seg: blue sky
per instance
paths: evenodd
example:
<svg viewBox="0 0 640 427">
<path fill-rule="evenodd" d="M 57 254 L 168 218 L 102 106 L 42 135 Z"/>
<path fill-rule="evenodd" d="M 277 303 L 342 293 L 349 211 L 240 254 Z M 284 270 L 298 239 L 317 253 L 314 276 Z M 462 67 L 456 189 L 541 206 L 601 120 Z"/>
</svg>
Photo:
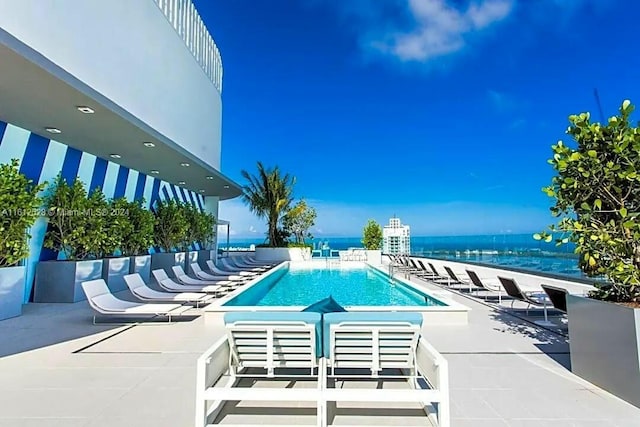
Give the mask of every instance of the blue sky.
<svg viewBox="0 0 640 427">
<path fill-rule="evenodd" d="M 411 226 L 413 235 L 453 235 L 537 231 L 552 221 L 548 211 L 550 200 L 539 190 L 550 182 L 552 171 L 546 162 L 552 143 L 564 138 L 568 115 L 590 110 L 599 119 L 593 89 L 599 90 L 605 115 L 613 115 L 624 98 L 639 101 L 636 17 L 640 15 L 640 4 L 634 1 L 576 0 L 198 0 L 194 1 L 222 52 L 224 69 L 222 171 L 241 184 L 240 170 L 254 171 L 256 160 L 296 175 L 296 196 L 306 198 L 318 211 L 317 225 L 312 231 L 317 236 L 359 235 L 368 217 L 385 223 L 394 213 Z M 263 236 L 264 222 L 253 217 L 239 199 L 221 202 L 220 218 L 231 220 L 234 236 Z"/>
</svg>

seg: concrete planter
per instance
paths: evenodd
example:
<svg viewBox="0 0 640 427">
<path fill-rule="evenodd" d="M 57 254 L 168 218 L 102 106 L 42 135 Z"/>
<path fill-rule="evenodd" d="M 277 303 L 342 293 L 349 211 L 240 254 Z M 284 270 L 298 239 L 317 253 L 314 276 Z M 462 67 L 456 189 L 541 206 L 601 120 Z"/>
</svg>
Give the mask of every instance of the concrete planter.
<svg viewBox="0 0 640 427">
<path fill-rule="evenodd" d="M 382 263 L 382 259 L 381 250 L 366 250 L 367 259 L 367 263 L 368 262 L 374 265 L 381 265 Z"/>
<path fill-rule="evenodd" d="M 81 286 L 81 282 L 102 278 L 103 268 L 103 260 L 68 261 L 64 260 L 57 261 L 44 261 L 37 264 L 36 270 L 34 296 L 34 302 L 43 303 L 71 303 L 86 300 L 86 296 Z"/>
<path fill-rule="evenodd" d="M 0 268 L 0 320 L 22 315 L 22 306 L 24 298 L 25 288 L 25 267 L 21 266 L 5 267 Z"/>
<path fill-rule="evenodd" d="M 199 257 L 200 251 L 190 251 L 186 253 L 186 259 L 184 269 L 187 274 L 193 274 L 193 272 L 191 268 L 191 263 L 196 263 L 200 264 L 199 259 Z"/>
<path fill-rule="evenodd" d="M 103 269 L 102 278 L 104 279 L 112 293 L 119 292 L 128 288 L 124 280 L 124 276 L 130 273 L 130 257 L 117 257 L 115 258 L 107 258 L 103 259 Z"/>
<path fill-rule="evenodd" d="M 311 259 L 311 253 L 309 248 L 268 248 L 258 247 L 255 251 L 255 258 L 259 261 L 303 261 Z"/>
<path fill-rule="evenodd" d="M 215 259 L 215 251 L 209 250 L 199 250 L 198 253 L 198 263 L 201 269 L 206 270 L 208 270 L 208 266 L 206 265 L 206 261 L 212 259 L 212 256 L 214 257 L 213 259 Z"/>
<path fill-rule="evenodd" d="M 185 269 L 186 265 L 186 252 L 172 252 L 170 253 L 155 253 L 151 255 L 151 270 L 164 269 L 166 273 L 170 278 L 174 278 L 175 276 L 171 267 L 178 265 Z"/>
<path fill-rule="evenodd" d="M 151 255 L 140 255 L 138 256 L 131 256 L 129 264 L 129 274 L 138 273 L 146 283 L 150 283 L 151 269 Z"/>
<path fill-rule="evenodd" d="M 569 332 L 571 365 L 573 373 L 640 408 L 640 310 L 615 304 L 573 295 L 567 295 L 567 311 Z"/>
</svg>

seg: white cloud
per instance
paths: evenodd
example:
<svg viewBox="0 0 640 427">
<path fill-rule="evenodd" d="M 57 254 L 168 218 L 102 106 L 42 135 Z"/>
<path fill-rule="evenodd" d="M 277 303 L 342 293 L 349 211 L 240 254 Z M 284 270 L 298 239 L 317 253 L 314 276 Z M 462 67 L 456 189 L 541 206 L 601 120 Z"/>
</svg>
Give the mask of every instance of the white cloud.
<svg viewBox="0 0 640 427">
<path fill-rule="evenodd" d="M 614 2 L 607 0 L 408 0 L 305 0 L 313 6 L 324 3 L 335 9 L 343 19 L 345 24 L 355 32 L 364 54 L 385 58 L 391 58 L 402 63 L 414 63 L 425 64 L 460 52 L 472 45 L 477 46 L 477 39 L 488 31 L 511 18 L 518 19 L 524 18 L 524 25 L 530 24 L 531 19 L 537 17 L 543 20 L 545 32 L 552 28 L 558 29 L 558 21 L 566 21 L 572 19 L 576 12 L 587 6 L 597 11 L 607 10 Z"/>
<path fill-rule="evenodd" d="M 513 0 L 477 0 L 463 9 L 452 0 L 403 0 L 405 14 L 409 16 L 411 24 L 392 25 L 386 22 L 365 20 L 367 24 L 378 28 L 364 28 L 365 38 L 365 45 L 380 53 L 394 57 L 403 62 L 425 62 L 460 51 L 467 45 L 469 39 L 493 25 L 507 18 L 513 9 Z"/>
</svg>

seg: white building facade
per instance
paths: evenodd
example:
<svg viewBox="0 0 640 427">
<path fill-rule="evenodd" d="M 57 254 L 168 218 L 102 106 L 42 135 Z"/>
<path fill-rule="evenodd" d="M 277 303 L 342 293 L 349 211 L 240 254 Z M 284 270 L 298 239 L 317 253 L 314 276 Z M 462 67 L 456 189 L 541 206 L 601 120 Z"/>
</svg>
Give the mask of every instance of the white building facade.
<svg viewBox="0 0 640 427">
<path fill-rule="evenodd" d="M 144 199 L 147 209 L 159 200 L 175 199 L 218 216 L 218 201 L 241 195 L 241 187 L 221 173 L 222 62 L 219 50 L 191 0 L 56 0 L 0 0 L 0 165 L 17 158 L 22 173 L 35 183 L 51 182 L 59 173 L 69 182 L 78 177 L 90 191 L 100 187 L 107 198 Z M 38 219 L 30 231 L 30 255 L 25 261 L 27 274 L 24 302 L 29 300 L 36 263 L 58 257 L 42 247 L 47 225 L 44 217 Z"/>
<path fill-rule="evenodd" d="M 389 224 L 384 226 L 383 231 L 383 253 L 392 254 L 409 255 L 411 251 L 410 226 L 402 224 L 399 218 L 394 217 L 389 219 Z"/>
</svg>

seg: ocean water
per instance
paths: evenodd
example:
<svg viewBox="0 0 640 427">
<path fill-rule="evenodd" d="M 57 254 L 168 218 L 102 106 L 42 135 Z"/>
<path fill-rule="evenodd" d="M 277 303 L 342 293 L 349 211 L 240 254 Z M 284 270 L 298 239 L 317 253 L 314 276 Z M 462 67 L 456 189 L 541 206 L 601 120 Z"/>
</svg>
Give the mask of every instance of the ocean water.
<svg viewBox="0 0 640 427">
<path fill-rule="evenodd" d="M 474 262 L 485 264 L 513 267 L 532 271 L 558 274 L 576 277 L 584 277 L 578 267 L 578 256 L 574 253 L 575 245 L 569 244 L 558 247 L 553 243 L 547 243 L 533 239 L 533 233 L 529 234 L 503 234 L 468 236 L 416 236 L 411 238 L 411 254 L 417 256 L 423 256 L 435 258 Z M 325 242 L 331 249 L 344 250 L 353 247 L 362 247 L 361 237 L 327 237 L 313 239 L 314 247 L 320 248 Z M 262 243 L 264 239 L 231 239 L 229 247 L 234 248 L 247 248 L 252 244 L 256 245 Z M 226 244 L 221 244 L 218 248 L 225 248 Z"/>
</svg>

